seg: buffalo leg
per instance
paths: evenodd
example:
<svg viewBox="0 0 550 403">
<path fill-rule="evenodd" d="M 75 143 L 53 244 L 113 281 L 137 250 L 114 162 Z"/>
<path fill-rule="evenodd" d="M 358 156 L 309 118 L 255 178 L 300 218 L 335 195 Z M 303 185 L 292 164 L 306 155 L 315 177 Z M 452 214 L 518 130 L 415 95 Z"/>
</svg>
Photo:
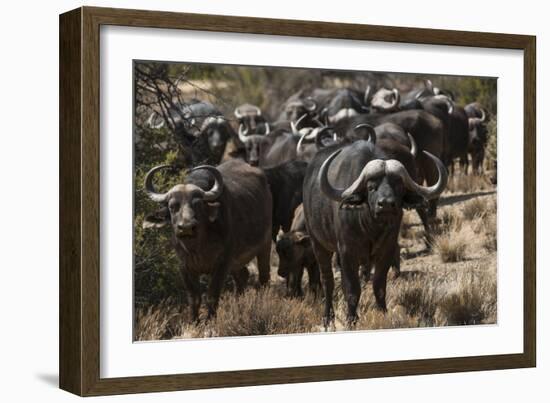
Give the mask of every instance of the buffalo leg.
<svg viewBox="0 0 550 403">
<path fill-rule="evenodd" d="M 389 266 L 386 262 L 376 262 L 375 269 L 373 279 L 373 290 L 376 302 L 377 307 L 384 312 L 387 310 L 386 303 L 386 289 L 387 277 Z"/>
<path fill-rule="evenodd" d="M 460 157 L 460 166 L 463 174 L 466 175 L 468 174 L 469 163 L 468 156 L 467 154 Z"/>
<path fill-rule="evenodd" d="M 210 281 L 208 286 L 207 299 L 208 319 L 215 317 L 217 309 L 222 288 L 224 284 L 227 277 L 228 272 L 228 268 L 226 264 L 222 265 L 224 266 L 219 267 L 215 270 L 211 276 Z"/>
<path fill-rule="evenodd" d="M 308 280 L 309 288 L 310 292 L 314 294 L 316 297 L 319 292 L 320 282 L 320 277 L 319 268 L 317 263 L 316 261 L 312 263 L 307 265 L 306 267 L 308 274 Z"/>
<path fill-rule="evenodd" d="M 246 287 L 248 281 L 249 275 L 248 269 L 245 267 L 243 267 L 236 271 L 237 272 L 232 272 L 232 276 L 235 283 L 236 289 L 236 294 L 241 295 L 244 291 Z"/>
<path fill-rule="evenodd" d="M 347 325 L 352 328 L 356 323 L 358 318 L 357 311 L 361 293 L 361 289 L 359 275 L 359 267 L 357 259 L 352 257 L 349 253 L 342 251 L 340 253 L 340 257 L 342 265 L 342 278 L 343 288 L 347 304 Z"/>
<path fill-rule="evenodd" d="M 433 241 L 433 235 L 432 237 L 433 229 L 433 223 L 430 221 L 428 209 L 422 206 L 417 208 L 416 209 L 417 213 L 423 225 L 425 234 L 425 242 L 428 249 L 431 249 Z"/>
<path fill-rule="evenodd" d="M 301 283 L 302 285 L 303 271 L 303 267 L 299 267 L 293 270 L 288 274 L 289 278 L 288 289 L 288 295 L 291 297 L 300 297 L 303 295 L 302 288 Z"/>
<path fill-rule="evenodd" d="M 333 298 L 334 284 L 334 279 L 331 262 L 332 258 L 332 253 L 323 248 L 323 247 L 312 238 L 312 247 L 318 263 L 320 271 L 325 300 L 324 303 L 324 309 L 323 322 L 325 330 L 334 322 Z"/>
<path fill-rule="evenodd" d="M 400 248 L 399 244 L 397 244 L 395 249 L 394 256 L 392 264 L 393 269 L 394 267 L 395 278 L 398 278 L 400 275 L 401 274 L 400 269 Z"/>
<path fill-rule="evenodd" d="M 270 268 L 271 246 L 271 238 L 266 243 L 264 247 L 262 248 L 257 256 L 257 260 L 259 275 L 259 282 L 261 286 L 268 286 L 270 279 L 270 272 L 271 266 Z"/>
<path fill-rule="evenodd" d="M 191 315 L 191 319 L 193 322 L 197 322 L 199 318 L 199 312 L 201 300 L 201 295 L 199 277 L 193 274 L 184 272 L 182 275 L 185 289 L 186 291 L 188 304 L 189 304 Z"/>
</svg>

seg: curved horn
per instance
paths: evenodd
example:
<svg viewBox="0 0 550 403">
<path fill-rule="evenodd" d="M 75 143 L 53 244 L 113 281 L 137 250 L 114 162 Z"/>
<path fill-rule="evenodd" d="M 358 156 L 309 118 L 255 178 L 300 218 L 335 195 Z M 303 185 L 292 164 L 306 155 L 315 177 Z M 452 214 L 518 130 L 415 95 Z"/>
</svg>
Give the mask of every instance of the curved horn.
<svg viewBox="0 0 550 403">
<path fill-rule="evenodd" d="M 200 128 L 200 130 L 201 132 L 205 130 L 209 125 L 213 123 L 217 123 L 218 117 L 210 116 L 208 116 L 203 122 Z"/>
<path fill-rule="evenodd" d="M 245 143 L 247 139 L 247 137 L 248 129 L 245 129 L 243 123 L 239 124 L 238 135 L 241 142 Z"/>
<path fill-rule="evenodd" d="M 243 116 L 244 115 L 240 113 L 239 108 L 236 108 L 234 112 L 235 117 L 240 120 Z"/>
<path fill-rule="evenodd" d="M 411 177 L 402 163 L 396 160 L 386 160 L 386 172 L 395 174 L 401 177 L 405 186 L 410 190 L 414 191 L 428 200 L 438 197 L 444 190 L 447 184 L 448 174 L 446 168 L 439 158 L 426 151 L 422 151 L 425 155 L 434 161 L 439 175 L 438 180 L 434 185 L 427 187 L 417 184 Z"/>
<path fill-rule="evenodd" d="M 165 122 L 156 111 L 153 111 L 147 120 L 147 122 L 148 126 L 154 129 L 159 129 L 163 127 L 165 123 Z M 161 119 L 159 123 L 155 123 L 155 121 L 160 118 Z"/>
<path fill-rule="evenodd" d="M 433 94 L 433 84 L 431 80 L 430 79 L 426 79 L 424 82 L 426 89 L 428 89 L 429 92 Z"/>
<path fill-rule="evenodd" d="M 156 202 L 161 203 L 165 202 L 167 197 L 168 193 L 157 193 L 154 188 L 153 181 L 153 177 L 156 172 L 163 169 L 174 169 L 173 165 L 162 165 L 156 166 L 149 170 L 145 176 L 144 181 L 144 187 L 146 192 L 150 199 Z"/>
<path fill-rule="evenodd" d="M 371 86 L 369 85 L 367 85 L 364 95 L 364 97 L 363 101 L 365 105 L 368 105 L 369 103 L 369 98 L 371 90 Z"/>
<path fill-rule="evenodd" d="M 306 98 L 306 101 L 309 101 L 311 103 L 310 107 L 307 107 L 306 105 L 306 109 L 311 112 L 316 110 L 317 108 L 317 104 L 314 99 L 310 96 L 311 97 Z"/>
<path fill-rule="evenodd" d="M 409 139 L 410 145 L 410 152 L 413 157 L 415 157 L 417 156 L 417 152 L 418 150 L 416 142 L 413 136 L 408 132 L 407 131 L 407 135 Z"/>
<path fill-rule="evenodd" d="M 270 133 L 270 126 L 268 122 L 265 122 L 265 135 L 269 135 Z"/>
<path fill-rule="evenodd" d="M 433 99 L 440 101 L 444 101 L 446 103 L 447 107 L 447 112 L 450 116 L 454 111 L 454 102 L 446 95 L 445 95 L 439 94 L 441 95 L 437 95 L 433 96 Z"/>
<path fill-rule="evenodd" d="M 296 149 L 296 153 L 297 157 L 301 157 L 303 155 L 304 149 L 302 148 L 304 148 L 302 144 L 307 134 L 308 133 L 303 133 L 305 134 L 302 134 L 297 144 Z"/>
<path fill-rule="evenodd" d="M 362 123 L 354 127 L 354 132 L 356 132 L 361 129 L 367 129 L 367 132 L 369 136 L 368 142 L 372 143 L 374 146 L 376 143 L 376 133 L 374 127 L 371 125 L 366 123 Z"/>
<path fill-rule="evenodd" d="M 455 109 L 455 107 L 454 103 L 448 96 L 444 95 L 436 95 L 436 97 L 439 97 L 443 99 L 447 105 L 447 113 L 450 115 L 452 115 Z"/>
<path fill-rule="evenodd" d="M 446 98 L 446 102 L 448 107 L 448 109 L 447 111 L 450 116 L 454 111 L 454 105 L 452 100 L 447 97 L 444 98 Z"/>
<path fill-rule="evenodd" d="M 256 110 L 257 116 L 261 116 L 262 114 L 261 109 L 259 107 L 255 106 L 254 107 Z"/>
<path fill-rule="evenodd" d="M 394 100 L 393 102 L 388 109 L 393 109 L 397 107 L 400 101 L 400 95 L 399 91 L 395 88 L 393 88 L 392 92 L 394 96 Z"/>
<path fill-rule="evenodd" d="M 341 148 L 330 155 L 323 163 L 321 167 L 318 175 L 318 179 L 322 193 L 326 195 L 330 199 L 340 203 L 343 199 L 342 195 L 345 189 L 341 189 L 335 188 L 329 183 L 328 176 L 328 170 L 331 164 L 334 159 L 342 150 Z"/>
<path fill-rule="evenodd" d="M 292 132 L 294 135 L 301 135 L 299 131 L 298 126 L 307 115 L 308 114 L 304 114 L 295 122 L 291 121 L 290 123 Z"/>
<path fill-rule="evenodd" d="M 223 191 L 224 185 L 223 179 L 221 174 L 218 169 L 210 165 L 202 165 L 193 168 L 190 172 L 196 171 L 202 169 L 206 170 L 211 173 L 214 178 L 214 184 L 210 190 L 204 191 L 203 195 L 203 199 L 208 202 L 217 200 L 221 195 Z"/>
<path fill-rule="evenodd" d="M 485 122 L 487 116 L 485 112 L 484 108 L 480 108 L 481 114 L 481 119 L 480 117 L 481 122 Z"/>
</svg>

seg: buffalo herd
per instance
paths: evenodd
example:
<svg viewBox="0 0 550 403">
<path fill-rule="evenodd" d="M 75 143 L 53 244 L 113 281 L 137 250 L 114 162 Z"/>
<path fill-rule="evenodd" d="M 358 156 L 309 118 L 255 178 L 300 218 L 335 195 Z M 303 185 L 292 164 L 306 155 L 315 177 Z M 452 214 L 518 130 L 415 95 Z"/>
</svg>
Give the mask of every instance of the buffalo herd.
<svg viewBox="0 0 550 403">
<path fill-rule="evenodd" d="M 404 209 L 415 209 L 425 229 L 426 245 L 430 247 L 438 200 L 454 170 L 454 161 L 458 160 L 463 175 L 471 162 L 471 175 L 482 175 L 487 137 L 488 111 L 478 103 L 459 106 L 451 91 L 435 87 L 429 79 L 423 85 L 405 94 L 395 89 L 367 87 L 364 92 L 351 88 L 317 89 L 295 93 L 280 106 L 280 115 L 271 120 L 258 106 L 246 103 L 235 108 L 232 116 L 223 115 L 212 103 L 195 100 L 181 113 L 176 134 L 193 138 L 185 180 L 169 189 L 159 190 L 153 182 L 156 172 L 175 173 L 172 165 L 154 166 L 145 176 L 144 191 L 160 208 L 145 217 L 143 226 L 148 229 L 171 225 L 175 251 L 181 263 L 181 272 L 192 319 L 198 321 L 202 298 L 199 277 L 209 275 L 206 303 L 208 318 L 214 317 L 225 280 L 231 275 L 238 293 L 243 292 L 249 280 L 248 264 L 256 257 L 260 286 L 269 286 L 272 242 L 279 257 L 278 275 L 286 280 L 288 297 L 303 296 L 302 281 L 304 269 L 308 272 L 309 292 L 323 300 L 323 318 L 325 329 L 334 321 L 333 298 L 335 284 L 334 270 L 340 271 L 349 328 L 358 320 L 357 310 L 361 294 L 361 278 L 371 280 L 377 308 L 386 311 L 386 287 L 388 271 L 393 267 L 399 276 L 400 252 L 398 237 Z M 163 127 L 162 116 L 152 113 L 146 123 L 152 130 Z"/>
</svg>

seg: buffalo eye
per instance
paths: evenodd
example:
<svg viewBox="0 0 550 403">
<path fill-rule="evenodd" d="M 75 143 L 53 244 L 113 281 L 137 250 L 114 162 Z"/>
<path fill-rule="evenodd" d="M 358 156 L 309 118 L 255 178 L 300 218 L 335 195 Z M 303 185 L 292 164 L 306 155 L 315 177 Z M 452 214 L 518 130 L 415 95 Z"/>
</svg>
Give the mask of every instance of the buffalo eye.
<svg viewBox="0 0 550 403">
<path fill-rule="evenodd" d="M 169 206 L 170 211 L 173 212 L 178 211 L 180 208 L 180 203 L 178 202 L 172 202 L 174 203 L 170 203 Z"/>
<path fill-rule="evenodd" d="M 367 188 L 369 192 L 371 192 L 376 191 L 377 187 L 377 183 L 373 182 L 374 181 L 369 181 L 367 184 Z"/>
</svg>

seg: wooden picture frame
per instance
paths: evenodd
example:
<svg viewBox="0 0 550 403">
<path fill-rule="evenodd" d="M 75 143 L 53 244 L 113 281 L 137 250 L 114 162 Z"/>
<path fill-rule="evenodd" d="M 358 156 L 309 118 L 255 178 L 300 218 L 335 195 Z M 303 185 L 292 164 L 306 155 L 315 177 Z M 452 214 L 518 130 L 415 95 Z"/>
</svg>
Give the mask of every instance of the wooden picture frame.
<svg viewBox="0 0 550 403">
<path fill-rule="evenodd" d="M 84 7 L 60 15 L 60 346 L 60 388 L 84 396 L 288 383 L 320 381 L 532 367 L 536 365 L 536 153 L 535 148 L 536 112 L 536 41 L 534 36 L 317 22 L 132 10 Z M 524 56 L 524 303 L 523 353 L 498 355 L 302 367 L 116 378 L 100 378 L 99 254 L 100 236 L 99 194 L 100 184 L 99 161 L 100 157 L 99 136 L 100 91 L 99 38 L 101 25 L 161 28 L 361 40 L 524 50 Z"/>
</svg>

